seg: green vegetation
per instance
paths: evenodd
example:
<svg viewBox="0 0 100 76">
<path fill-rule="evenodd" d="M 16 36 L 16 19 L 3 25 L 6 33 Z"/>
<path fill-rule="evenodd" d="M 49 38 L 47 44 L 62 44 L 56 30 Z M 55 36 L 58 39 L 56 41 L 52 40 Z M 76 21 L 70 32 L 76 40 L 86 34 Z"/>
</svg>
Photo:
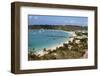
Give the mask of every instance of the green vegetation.
<svg viewBox="0 0 100 76">
<path fill-rule="evenodd" d="M 71 31 L 82 30 L 80 31 L 84 30 L 87 30 L 89 28 L 87 26 L 83 26 L 71 25 L 29 25 L 28 27 L 29 31 L 31 29 L 53 29 L 58 30 Z"/>
</svg>

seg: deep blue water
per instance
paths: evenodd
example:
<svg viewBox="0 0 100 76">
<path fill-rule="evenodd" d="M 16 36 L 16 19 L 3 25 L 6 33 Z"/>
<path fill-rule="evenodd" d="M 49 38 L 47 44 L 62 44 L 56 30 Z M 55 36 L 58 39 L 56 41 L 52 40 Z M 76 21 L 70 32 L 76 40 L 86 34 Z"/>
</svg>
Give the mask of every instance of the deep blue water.
<svg viewBox="0 0 100 76">
<path fill-rule="evenodd" d="M 28 49 L 31 49 L 33 51 L 40 51 L 44 49 L 44 48 L 48 48 L 53 47 L 65 42 L 68 38 L 69 38 L 70 34 L 64 31 L 60 30 L 45 30 L 42 29 L 38 30 L 29 30 L 28 33 Z"/>
</svg>

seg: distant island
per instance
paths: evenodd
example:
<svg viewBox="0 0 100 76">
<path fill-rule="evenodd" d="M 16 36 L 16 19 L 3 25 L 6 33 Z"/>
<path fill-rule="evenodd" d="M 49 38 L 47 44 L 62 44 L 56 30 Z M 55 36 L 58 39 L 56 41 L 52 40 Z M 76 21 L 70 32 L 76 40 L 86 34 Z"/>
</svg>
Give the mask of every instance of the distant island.
<svg viewBox="0 0 100 76">
<path fill-rule="evenodd" d="M 58 30 L 71 31 L 75 31 L 80 30 L 83 31 L 81 30 L 86 31 L 88 30 L 88 27 L 86 26 L 73 25 L 28 25 L 28 29 L 30 30 L 31 29 L 51 29 Z"/>
</svg>

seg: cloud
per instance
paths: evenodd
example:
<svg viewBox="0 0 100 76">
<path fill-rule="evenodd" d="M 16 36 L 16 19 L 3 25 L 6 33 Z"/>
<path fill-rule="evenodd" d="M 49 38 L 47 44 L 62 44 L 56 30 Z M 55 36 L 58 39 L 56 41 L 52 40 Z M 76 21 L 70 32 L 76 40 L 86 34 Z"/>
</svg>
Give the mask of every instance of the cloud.
<svg viewBox="0 0 100 76">
<path fill-rule="evenodd" d="M 38 19 L 38 17 L 36 16 L 32 17 L 35 19 Z"/>
<path fill-rule="evenodd" d="M 71 20 L 68 22 L 72 23 L 75 23 L 75 20 Z"/>
</svg>

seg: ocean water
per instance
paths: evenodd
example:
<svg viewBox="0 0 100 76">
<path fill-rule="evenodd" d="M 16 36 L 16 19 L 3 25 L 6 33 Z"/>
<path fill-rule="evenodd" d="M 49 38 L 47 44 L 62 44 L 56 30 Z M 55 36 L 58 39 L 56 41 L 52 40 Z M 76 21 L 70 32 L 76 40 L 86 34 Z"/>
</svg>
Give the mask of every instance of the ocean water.
<svg viewBox="0 0 100 76">
<path fill-rule="evenodd" d="M 50 48 L 59 46 L 59 45 L 64 43 L 65 41 L 69 39 L 70 34 L 67 32 L 60 30 L 45 30 L 42 29 L 38 30 L 29 30 L 28 33 L 28 49 L 32 51 L 37 52 L 43 50 L 45 48 L 51 49 Z"/>
</svg>

